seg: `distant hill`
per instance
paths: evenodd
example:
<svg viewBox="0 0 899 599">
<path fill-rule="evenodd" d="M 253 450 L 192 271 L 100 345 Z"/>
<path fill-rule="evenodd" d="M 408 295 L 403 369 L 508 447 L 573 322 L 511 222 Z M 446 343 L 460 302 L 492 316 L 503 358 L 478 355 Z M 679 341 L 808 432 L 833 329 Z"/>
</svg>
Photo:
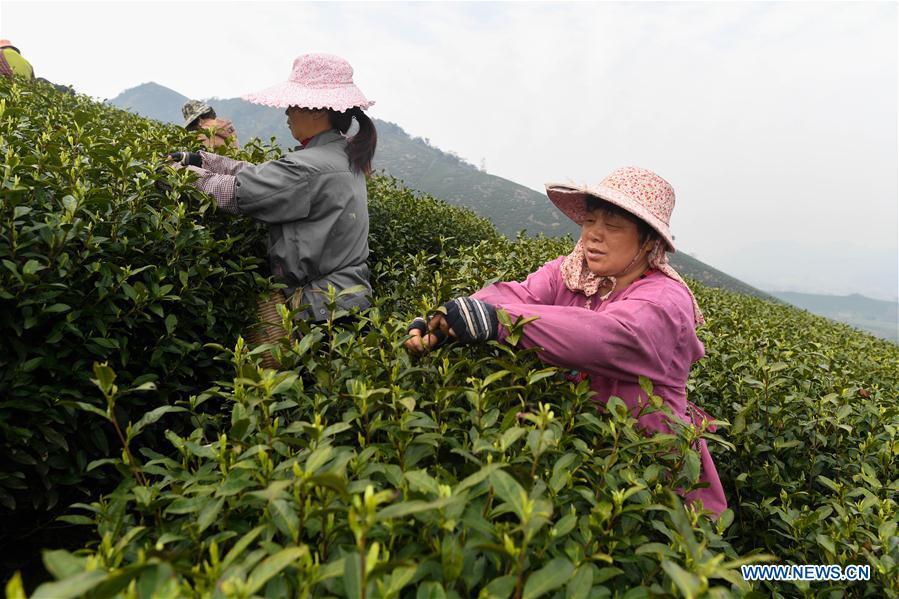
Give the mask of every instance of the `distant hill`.
<svg viewBox="0 0 899 599">
<path fill-rule="evenodd" d="M 482 171 L 458 157 L 432 146 L 424 139 L 411 137 L 396 124 L 374 119 L 379 135 L 378 149 L 372 166 L 403 181 L 408 187 L 468 208 L 491 220 L 504 235 L 513 236 L 522 228 L 533 234 L 542 233 L 553 237 L 576 232 L 576 227 L 549 203 L 544 195 L 529 188 Z M 257 137 L 266 141 L 274 137 L 277 144 L 284 148 L 293 148 L 298 144 L 289 134 L 283 109 L 261 106 L 238 99 L 213 99 L 208 100 L 218 114 L 233 121 L 241 142 Z M 125 91 L 108 103 L 163 122 L 182 124 L 181 107 L 188 98 L 157 83 L 147 83 Z"/>
<path fill-rule="evenodd" d="M 114 106 L 127 109 L 146 117 L 165 122 L 182 123 L 181 108 L 188 98 L 166 87 L 150 82 L 124 91 L 113 99 L 107 101 Z"/>
<path fill-rule="evenodd" d="M 773 296 L 725 273 L 714 268 L 682 251 L 671 254 L 669 260 L 672 266 L 682 275 L 699 281 L 710 287 L 725 289 L 771 301 L 777 301 Z"/>
<path fill-rule="evenodd" d="M 789 292 L 771 292 L 775 297 L 810 312 L 871 332 L 880 337 L 899 343 L 899 302 L 893 302 L 873 299 L 857 294 L 842 296 L 825 295 Z"/>
<path fill-rule="evenodd" d="M 471 209 L 476 213 L 491 220 L 501 233 L 512 238 L 520 231 L 557 237 L 568 234 L 576 239 L 579 229 L 550 203 L 544 194 L 508 180 L 486 173 L 459 157 L 433 146 L 425 139 L 412 137 L 396 124 L 375 119 L 379 140 L 373 167 L 401 180 L 407 187 Z M 238 99 L 212 99 L 208 100 L 220 116 L 229 118 L 234 122 L 241 144 L 254 137 L 267 141 L 273 138 L 282 148 L 293 148 L 298 144 L 289 134 L 283 109 L 261 106 Z M 126 90 L 108 103 L 159 121 L 182 124 L 181 107 L 188 98 L 168 88 L 151 82 Z M 685 276 L 698 280 L 711 287 L 722 288 L 770 300 L 771 296 L 682 252 L 678 252 L 671 257 L 671 264 Z"/>
</svg>

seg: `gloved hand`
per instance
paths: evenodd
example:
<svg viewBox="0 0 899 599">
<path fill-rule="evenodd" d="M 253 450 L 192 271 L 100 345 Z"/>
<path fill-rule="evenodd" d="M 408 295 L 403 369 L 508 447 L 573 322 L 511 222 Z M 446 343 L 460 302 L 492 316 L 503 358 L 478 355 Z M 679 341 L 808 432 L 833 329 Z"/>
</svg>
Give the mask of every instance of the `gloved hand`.
<svg viewBox="0 0 899 599">
<path fill-rule="evenodd" d="M 435 349 L 452 337 L 462 343 L 470 343 L 497 339 L 499 322 L 494 306 L 470 297 L 464 296 L 447 302 L 443 305 L 446 315 L 439 313 L 432 317 L 429 323 L 423 318 L 415 318 L 406 330 L 412 337 L 405 342 L 405 348 L 416 353 L 429 349 Z M 433 340 L 428 337 L 429 330 Z"/>
<path fill-rule="evenodd" d="M 156 190 L 162 193 L 167 193 L 173 189 L 172 185 L 168 182 L 166 172 L 165 174 L 166 165 L 160 165 L 155 168 L 155 175 L 156 175 L 154 183 Z"/>
<path fill-rule="evenodd" d="M 424 349 L 435 349 L 443 345 L 447 339 L 447 335 L 442 331 L 437 329 L 430 333 L 433 341 L 427 338 L 429 332 L 427 323 L 424 318 L 418 317 L 412 321 L 407 329 L 407 334 L 411 334 L 412 338 L 407 341 L 405 345 L 409 349 L 415 351 L 420 351 Z"/>
<path fill-rule="evenodd" d="M 449 328 L 449 334 L 455 336 L 461 343 L 470 343 L 497 339 L 499 322 L 494 305 L 466 296 L 446 302 L 443 306 L 446 311 L 445 321 Z"/>
<path fill-rule="evenodd" d="M 166 155 L 169 159 L 184 166 L 188 166 L 189 165 L 197 167 L 202 167 L 202 158 L 200 154 L 196 152 L 176 152 Z"/>
<path fill-rule="evenodd" d="M 173 189 L 172 185 L 165 181 L 161 179 L 156 179 L 154 183 L 156 190 L 162 193 L 168 193 Z"/>
</svg>

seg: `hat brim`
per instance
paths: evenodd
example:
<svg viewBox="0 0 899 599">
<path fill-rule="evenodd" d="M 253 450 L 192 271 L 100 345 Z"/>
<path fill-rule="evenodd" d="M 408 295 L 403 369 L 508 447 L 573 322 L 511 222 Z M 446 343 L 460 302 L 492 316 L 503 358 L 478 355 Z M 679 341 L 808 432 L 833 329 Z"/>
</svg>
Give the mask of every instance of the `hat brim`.
<svg viewBox="0 0 899 599">
<path fill-rule="evenodd" d="M 201 112 L 197 111 L 188 116 L 191 118 L 185 120 L 184 127 L 188 128 L 202 117 L 207 114 L 212 113 L 214 119 L 215 114 L 213 109 L 210 108 Z"/>
<path fill-rule="evenodd" d="M 245 95 L 241 98 L 252 103 L 281 108 L 293 106 L 312 109 L 330 109 L 341 112 L 357 107 L 364 110 L 374 105 L 374 101 L 369 101 L 355 84 L 338 85 L 319 88 L 310 87 L 288 81 L 270 87 L 256 93 Z"/>
<path fill-rule="evenodd" d="M 668 251 L 675 253 L 676 249 L 668 226 L 646 209 L 643 205 L 615 189 L 603 186 L 584 187 L 580 188 L 565 184 L 556 184 L 550 183 L 546 185 L 546 194 L 556 207 L 578 225 L 582 225 L 587 214 L 586 203 L 587 198 L 591 196 L 604 200 L 622 209 L 647 223 L 666 243 Z"/>
</svg>

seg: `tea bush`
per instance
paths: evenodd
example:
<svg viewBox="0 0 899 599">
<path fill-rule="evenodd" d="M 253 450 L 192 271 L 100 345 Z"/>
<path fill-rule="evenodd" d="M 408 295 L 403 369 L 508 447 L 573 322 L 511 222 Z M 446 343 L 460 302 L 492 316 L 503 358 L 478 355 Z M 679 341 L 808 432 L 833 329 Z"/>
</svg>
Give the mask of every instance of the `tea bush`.
<svg viewBox="0 0 899 599">
<path fill-rule="evenodd" d="M 116 451 L 113 430 L 77 408 L 78 402 L 94 403 L 97 397 L 89 374 L 94 361 L 108 362 L 135 392 L 118 403 L 119 417 L 129 420 L 151 407 L 202 389 L 202 382 L 223 374 L 213 352 L 203 346 L 208 339 L 234 340 L 249 320 L 254 297 L 266 283 L 261 276 L 262 231 L 251 225 L 236 226 L 215 212 L 209 199 L 188 184 L 184 175 L 162 167 L 161 154 L 190 144 L 183 131 L 99 105 L 83 97 L 60 94 L 46 84 L 20 85 L 0 81 L 0 153 L 4 157 L 0 190 L 0 328 L 6 346 L 0 356 L 0 506 L 4 537 L 32 509 L 31 521 L 63 498 L 68 503 L 79 488 L 86 493 L 99 479 L 90 462 Z M 253 145 L 241 155 L 259 160 L 267 150 Z M 167 193 L 156 188 L 157 179 L 168 179 L 173 187 Z M 140 391 L 155 385 L 152 396 Z"/>
<path fill-rule="evenodd" d="M 706 345 L 706 357 L 694 368 L 689 390 L 694 400 L 733 424 L 727 435 L 735 447 L 735 454 L 716 461 L 726 489 L 730 490 L 736 525 L 728 538 L 741 550 L 764 549 L 791 563 L 871 564 L 873 575 L 885 585 L 869 594 L 896 596 L 899 586 L 899 466 L 899 346 L 806 313 L 734 293 L 698 288 L 698 299 L 708 313 L 710 325 L 700 333 Z M 818 582 L 811 587 L 820 592 L 828 586 Z"/>
<path fill-rule="evenodd" d="M 442 249 L 441 238 L 452 238 L 451 247 L 458 252 L 480 241 L 498 242 L 503 239 L 490 222 L 476 215 L 468 209 L 453 207 L 442 200 L 405 188 L 397 179 L 384 175 L 370 178 L 368 185 L 370 228 L 370 261 L 376 264 L 389 257 L 399 258 L 422 251 L 432 254 Z"/>
<path fill-rule="evenodd" d="M 283 369 L 266 371 L 236 336 L 246 317 L 246 305 L 216 315 L 217 330 L 197 333 L 195 351 L 165 364 L 176 374 L 157 380 L 157 390 L 136 391 L 157 365 L 110 353 L 83 358 L 68 378 L 88 413 L 71 412 L 86 427 L 107 431 L 119 428 L 123 437 L 93 469 L 117 487 L 73 506 L 61 520 L 86 536 L 78 551 L 47 550 L 42 559 L 54 581 L 37 587 L 34 597 L 251 597 L 401 597 L 899 596 L 897 490 L 899 347 L 785 306 L 693 285 L 710 323 L 700 330 L 708 355 L 694 368 L 688 387 L 692 399 L 722 421 L 718 435 L 684 426 L 670 435 L 642 436 L 618 399 L 597 412 L 587 386 L 538 361 L 532 353 L 494 343 L 475 348 L 448 346 L 417 360 L 401 349 L 408 319 L 495 279 L 521 279 L 540 264 L 570 250 L 572 240 L 499 238 L 485 221 L 377 177 L 370 180 L 374 302 L 352 325 L 310 325 L 284 320 L 300 334 L 276 347 Z M 264 284 L 257 263 L 226 261 L 262 255 L 250 230 L 238 238 L 234 221 L 217 221 L 206 199 L 170 173 L 176 188 L 170 195 L 143 188 L 125 222 L 143 222 L 159 201 L 193 216 L 179 221 L 242 247 L 221 261 L 250 297 Z M 130 182 L 151 174 L 138 163 L 180 133 L 77 99 L 53 98 L 59 122 L 71 120 L 71 110 L 119 135 L 117 122 L 148 134 L 129 155 L 100 159 Z M 739 565 L 764 559 L 784 563 L 871 564 L 871 582 L 755 583 L 754 589 L 740 578 Z M 714 523 L 682 504 L 674 489 L 690 489 L 697 477 L 696 436 L 708 438 L 732 508 Z M 156 258 L 173 241 L 146 228 L 127 243 Z M 4 222 L 17 206 L 41 205 L 38 194 L 8 195 L 4 182 Z M 89 184 L 107 195 L 120 179 L 97 172 Z M 208 296 L 218 303 L 241 301 L 223 284 Z M 27 153 L 31 145 L 11 145 L 5 123 L 0 150 Z M 26 595 L 18 574 L 6 586 L 10 598 Z M 147 446 L 140 439 L 164 432 L 165 441 Z M 118 211 L 92 225 L 111 228 Z M 82 358 L 88 338 L 68 349 Z M 64 218 L 62 203 L 42 218 Z M 109 316 L 107 328 L 121 327 L 121 314 Z M 193 378 L 177 379 L 183 367 L 193 368 Z M 31 112 L 22 108 L 15 118 L 29 123 Z M 74 276 L 52 288 L 83 283 Z M 250 149 L 258 155 L 274 151 L 257 145 Z M 35 328 L 55 315 L 35 317 Z M 2 93 L 27 95 L 21 87 Z"/>
<path fill-rule="evenodd" d="M 62 580 L 39 588 L 34 596 L 73 596 L 90 590 L 93 596 L 338 596 L 537 597 L 548 594 L 581 597 L 604 597 L 642 589 L 643 593 L 704 592 L 720 595 L 749 590 L 735 569 L 743 561 L 721 537 L 727 521 L 716 524 L 684 508 L 669 486 L 690 488 L 698 474 L 691 444 L 697 431 L 645 438 L 620 400 L 611 401 L 605 414 L 595 412 L 587 385 L 568 382 L 532 358 L 498 344 L 474 352 L 454 347 L 416 362 L 401 348 L 402 324 L 388 316 L 393 298 L 381 298 L 352 329 L 300 324 L 304 336 L 282 350 L 283 371 L 261 370 L 240 341 L 229 355 L 235 377 L 183 402 L 196 428 L 188 435 L 166 434 L 175 451 L 163 454 L 144 449 L 136 469 L 115 463 L 124 483 L 97 503 L 78 505 L 66 521 L 98 526 L 99 546 L 83 555 L 52 551 L 44 556 L 48 569 Z M 113 395 L 111 369 L 96 367 L 103 395 Z M 196 411 L 211 402 L 221 410 Z"/>
</svg>

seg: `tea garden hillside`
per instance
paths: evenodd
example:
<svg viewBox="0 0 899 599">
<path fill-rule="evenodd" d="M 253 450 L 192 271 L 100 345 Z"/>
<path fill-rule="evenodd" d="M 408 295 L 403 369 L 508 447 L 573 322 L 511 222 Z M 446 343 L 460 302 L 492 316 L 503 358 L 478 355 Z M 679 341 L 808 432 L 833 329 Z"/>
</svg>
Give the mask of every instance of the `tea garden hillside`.
<svg viewBox="0 0 899 599">
<path fill-rule="evenodd" d="M 530 235 L 539 234 L 554 237 L 578 234 L 577 227 L 548 202 L 545 195 L 524 186 L 488 173 L 453 154 L 434 147 L 429 140 L 410 136 L 399 125 L 375 118 L 379 136 L 378 148 L 373 165 L 376 170 L 397 178 L 407 187 L 443 199 L 449 204 L 468 208 L 493 223 L 502 234 L 513 239 L 523 229 Z M 282 111 L 235 98 L 210 100 L 222 114 L 232 119 L 241 135 L 268 140 L 283 148 L 292 148 L 296 143 L 284 127 Z M 164 122 L 180 123 L 181 107 L 187 98 L 171 89 L 154 83 L 146 83 L 125 91 L 108 101 L 112 105 Z M 671 258 L 679 271 L 712 287 L 727 289 L 767 299 L 775 298 L 680 251 Z"/>
<path fill-rule="evenodd" d="M 492 222 L 502 234 L 513 239 L 523 229 L 529 235 L 542 234 L 553 237 L 578 234 L 577 227 L 548 202 L 544 194 L 487 172 L 454 154 L 435 147 L 429 140 L 411 136 L 398 125 L 375 118 L 379 136 L 378 148 L 373 165 L 376 170 L 397 178 L 407 187 L 443 199 L 451 205 L 466 207 Z M 677 271 L 710 287 L 725 289 L 770 300 L 778 299 L 820 315 L 899 343 L 897 303 L 855 296 L 846 297 L 762 291 L 701 261 L 690 254 L 688 245 L 669 257 Z M 283 124 L 283 113 L 278 109 L 255 104 L 236 98 L 215 98 L 208 101 L 222 114 L 233 120 L 241 139 L 255 137 L 269 141 L 283 148 L 291 148 L 296 144 Z M 182 124 L 181 107 L 188 98 L 171 89 L 151 82 L 128 89 L 107 102 L 113 105 L 163 122 Z"/>
<path fill-rule="evenodd" d="M 7 347 L 0 355 L 0 542 L 7 597 L 626 597 L 899 596 L 898 346 L 786 306 L 692 282 L 709 324 L 699 330 L 708 355 L 695 366 L 687 388 L 692 400 L 720 420 L 717 429 L 681 427 L 669 435 L 643 436 L 619 399 L 597 410 L 587 385 L 507 344 L 442 348 L 417 360 L 401 347 L 410 318 L 494 280 L 515 280 L 571 248 L 571 239 L 503 236 L 485 219 L 377 175 L 369 180 L 373 306 L 350 325 L 337 324 L 338 310 L 321 326 L 282 318 L 292 334 L 274 348 L 282 367 L 265 370 L 240 337 L 252 320 L 255 298 L 272 286 L 263 273 L 264 229 L 217 212 L 213 201 L 190 185 L 189 174 L 166 167 L 165 152 L 189 145 L 184 131 L 45 86 L 0 81 L 0 150 L 4 157 L 0 203 L 0 324 Z M 753 563 L 869 564 L 868 582 L 746 583 L 739 566 Z M 697 483 L 699 463 L 693 444 L 699 436 L 709 441 L 732 507 L 714 522 L 684 505 L 679 495 Z M 254 140 L 232 156 L 257 162 L 276 157 L 280 150 Z M 527 324 L 509 322 L 513 340 Z M 652 398 L 652 381 L 641 381 Z"/>
</svg>

